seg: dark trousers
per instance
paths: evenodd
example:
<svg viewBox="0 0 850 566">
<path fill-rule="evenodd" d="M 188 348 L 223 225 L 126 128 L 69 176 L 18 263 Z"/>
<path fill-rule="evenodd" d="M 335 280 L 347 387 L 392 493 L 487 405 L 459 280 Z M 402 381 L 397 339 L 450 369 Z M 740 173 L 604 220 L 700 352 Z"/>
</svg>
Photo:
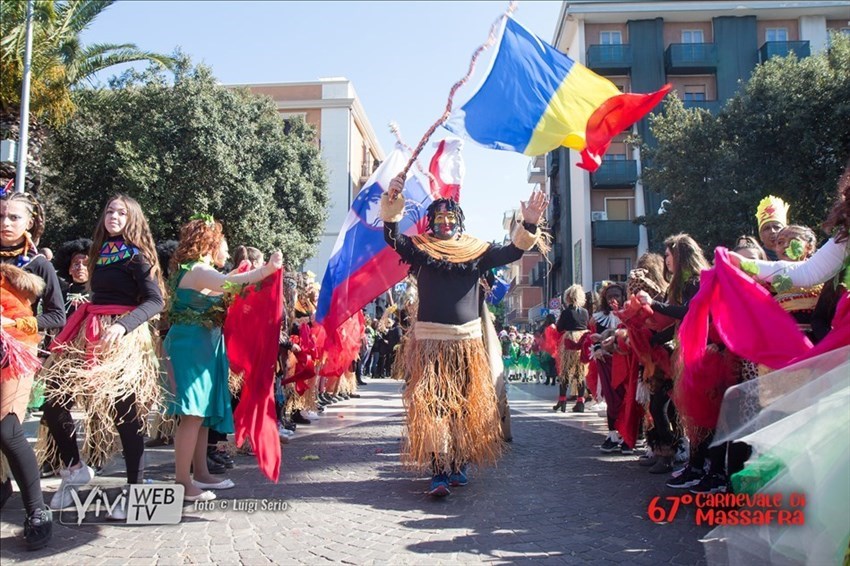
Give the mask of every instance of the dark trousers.
<svg viewBox="0 0 850 566">
<path fill-rule="evenodd" d="M 128 484 L 137 484 L 142 482 L 144 469 L 144 424 L 138 416 L 135 405 L 135 395 L 131 395 L 116 402 L 114 406 L 116 413 L 114 423 L 117 429 L 121 440 L 126 467 Z M 57 445 L 61 460 L 65 466 L 71 466 L 81 461 L 77 441 L 76 429 L 70 413 L 71 401 L 64 404 L 48 401 L 44 406 L 44 420 Z"/>
<path fill-rule="evenodd" d="M 673 446 L 678 439 L 679 435 L 677 429 L 677 416 L 675 407 L 668 394 L 672 381 L 668 387 L 665 381 L 665 386 L 652 393 L 650 397 L 650 404 L 649 408 L 653 421 L 653 435 L 659 447 L 669 448 Z"/>
<path fill-rule="evenodd" d="M 10 470 L 21 491 L 22 497 L 27 516 L 44 508 L 44 500 L 40 485 L 40 472 L 34 451 L 26 438 L 21 422 L 16 414 L 10 413 L 0 421 L 0 448 L 8 462 Z"/>
</svg>

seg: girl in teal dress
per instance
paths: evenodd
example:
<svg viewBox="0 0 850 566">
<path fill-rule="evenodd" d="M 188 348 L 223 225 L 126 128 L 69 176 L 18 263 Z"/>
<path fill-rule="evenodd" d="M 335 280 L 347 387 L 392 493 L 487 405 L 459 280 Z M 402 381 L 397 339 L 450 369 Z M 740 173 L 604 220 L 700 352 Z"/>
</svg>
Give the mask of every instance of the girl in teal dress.
<svg viewBox="0 0 850 566">
<path fill-rule="evenodd" d="M 222 330 L 226 311 L 222 293 L 232 286 L 256 283 L 282 267 L 281 252 L 275 252 L 265 266 L 240 274 L 222 275 L 212 265 L 223 265 L 228 255 L 221 225 L 210 217 L 192 220 L 182 227 L 179 245 L 172 258 L 172 299 L 168 313 L 170 328 L 164 343 L 170 379 L 169 388 L 171 395 L 167 413 L 181 417 L 174 440 L 176 481 L 184 486 L 184 499 L 188 501 L 205 501 L 215 499 L 215 494 L 209 489 L 226 489 L 234 487 L 234 482 L 210 475 L 207 464 L 207 439 L 210 426 L 221 432 L 233 432 L 233 421 L 228 384 L 229 367 Z M 194 477 L 190 477 L 190 467 L 194 468 Z"/>
</svg>

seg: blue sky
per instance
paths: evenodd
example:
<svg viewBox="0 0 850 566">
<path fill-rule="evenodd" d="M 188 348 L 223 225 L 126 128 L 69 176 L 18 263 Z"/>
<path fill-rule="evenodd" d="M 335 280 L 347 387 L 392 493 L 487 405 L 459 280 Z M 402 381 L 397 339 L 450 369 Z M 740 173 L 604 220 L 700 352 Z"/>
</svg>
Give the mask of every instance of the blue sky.
<svg viewBox="0 0 850 566">
<path fill-rule="evenodd" d="M 385 152 L 392 150 L 394 139 L 386 124 L 396 121 L 407 144 L 414 146 L 443 111 L 450 87 L 466 73 L 473 52 L 487 37 L 492 22 L 506 9 L 508 2 L 357 2 L 139 1 L 124 0 L 108 8 L 83 35 L 83 42 L 130 42 L 145 50 L 170 53 L 178 46 L 195 61 L 210 65 L 222 84 L 306 81 L 342 76 L 351 79 Z M 528 157 L 517 154 L 480 148 L 467 141 L 464 150 L 467 171 L 461 199 L 466 215 L 468 232 L 486 240 L 504 238 L 501 219 L 505 210 L 516 207 L 532 190 L 527 180 Z M 544 40 L 551 42 L 561 5 L 559 1 L 520 1 L 514 17 Z M 478 85 L 487 67 L 491 50 L 481 57 L 471 81 L 458 92 L 454 104 L 463 103 Z M 449 134 L 440 127 L 431 140 L 438 140 Z M 432 152 L 430 146 L 420 160 L 426 166 Z"/>
</svg>

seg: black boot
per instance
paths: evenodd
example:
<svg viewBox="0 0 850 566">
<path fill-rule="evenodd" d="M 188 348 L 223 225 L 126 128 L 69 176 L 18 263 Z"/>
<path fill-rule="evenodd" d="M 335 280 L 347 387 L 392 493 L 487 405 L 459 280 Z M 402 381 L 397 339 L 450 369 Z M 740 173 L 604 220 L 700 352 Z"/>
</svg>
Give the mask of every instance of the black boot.
<svg viewBox="0 0 850 566">
<path fill-rule="evenodd" d="M 564 405 L 565 407 L 565 402 L 559 400 L 555 406 L 553 406 L 553 411 L 557 412 L 560 409 L 564 410 L 563 409 Z"/>
<path fill-rule="evenodd" d="M 24 534 L 25 540 L 28 550 L 38 550 L 46 546 L 49 542 L 52 536 L 52 512 L 46 508 L 36 511 L 27 517 L 24 524 Z"/>
</svg>

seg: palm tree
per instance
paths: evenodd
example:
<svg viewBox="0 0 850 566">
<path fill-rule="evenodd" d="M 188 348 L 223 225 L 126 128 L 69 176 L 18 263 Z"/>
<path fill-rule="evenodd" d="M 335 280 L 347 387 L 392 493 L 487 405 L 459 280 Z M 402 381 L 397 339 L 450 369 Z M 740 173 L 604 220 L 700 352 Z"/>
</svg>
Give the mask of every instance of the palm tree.
<svg viewBox="0 0 850 566">
<path fill-rule="evenodd" d="M 156 62 L 171 69 L 174 63 L 171 57 L 140 50 L 133 44 L 101 44 L 81 45 L 80 35 L 115 0 L 34 0 L 33 43 L 31 66 L 30 123 L 29 152 L 33 178 L 28 178 L 28 184 L 38 178 L 41 150 L 46 134 L 44 127 L 60 126 L 73 114 L 74 106 L 71 94 L 73 89 L 90 83 L 96 73 L 115 65 L 144 60 Z M 26 29 L 26 0 L 1 0 L 0 5 L 0 113 L 0 138 L 18 140 Z M 14 165 L 3 162 L 0 166 L 0 184 L 14 177 Z M 37 182 L 30 189 L 37 190 Z"/>
</svg>

